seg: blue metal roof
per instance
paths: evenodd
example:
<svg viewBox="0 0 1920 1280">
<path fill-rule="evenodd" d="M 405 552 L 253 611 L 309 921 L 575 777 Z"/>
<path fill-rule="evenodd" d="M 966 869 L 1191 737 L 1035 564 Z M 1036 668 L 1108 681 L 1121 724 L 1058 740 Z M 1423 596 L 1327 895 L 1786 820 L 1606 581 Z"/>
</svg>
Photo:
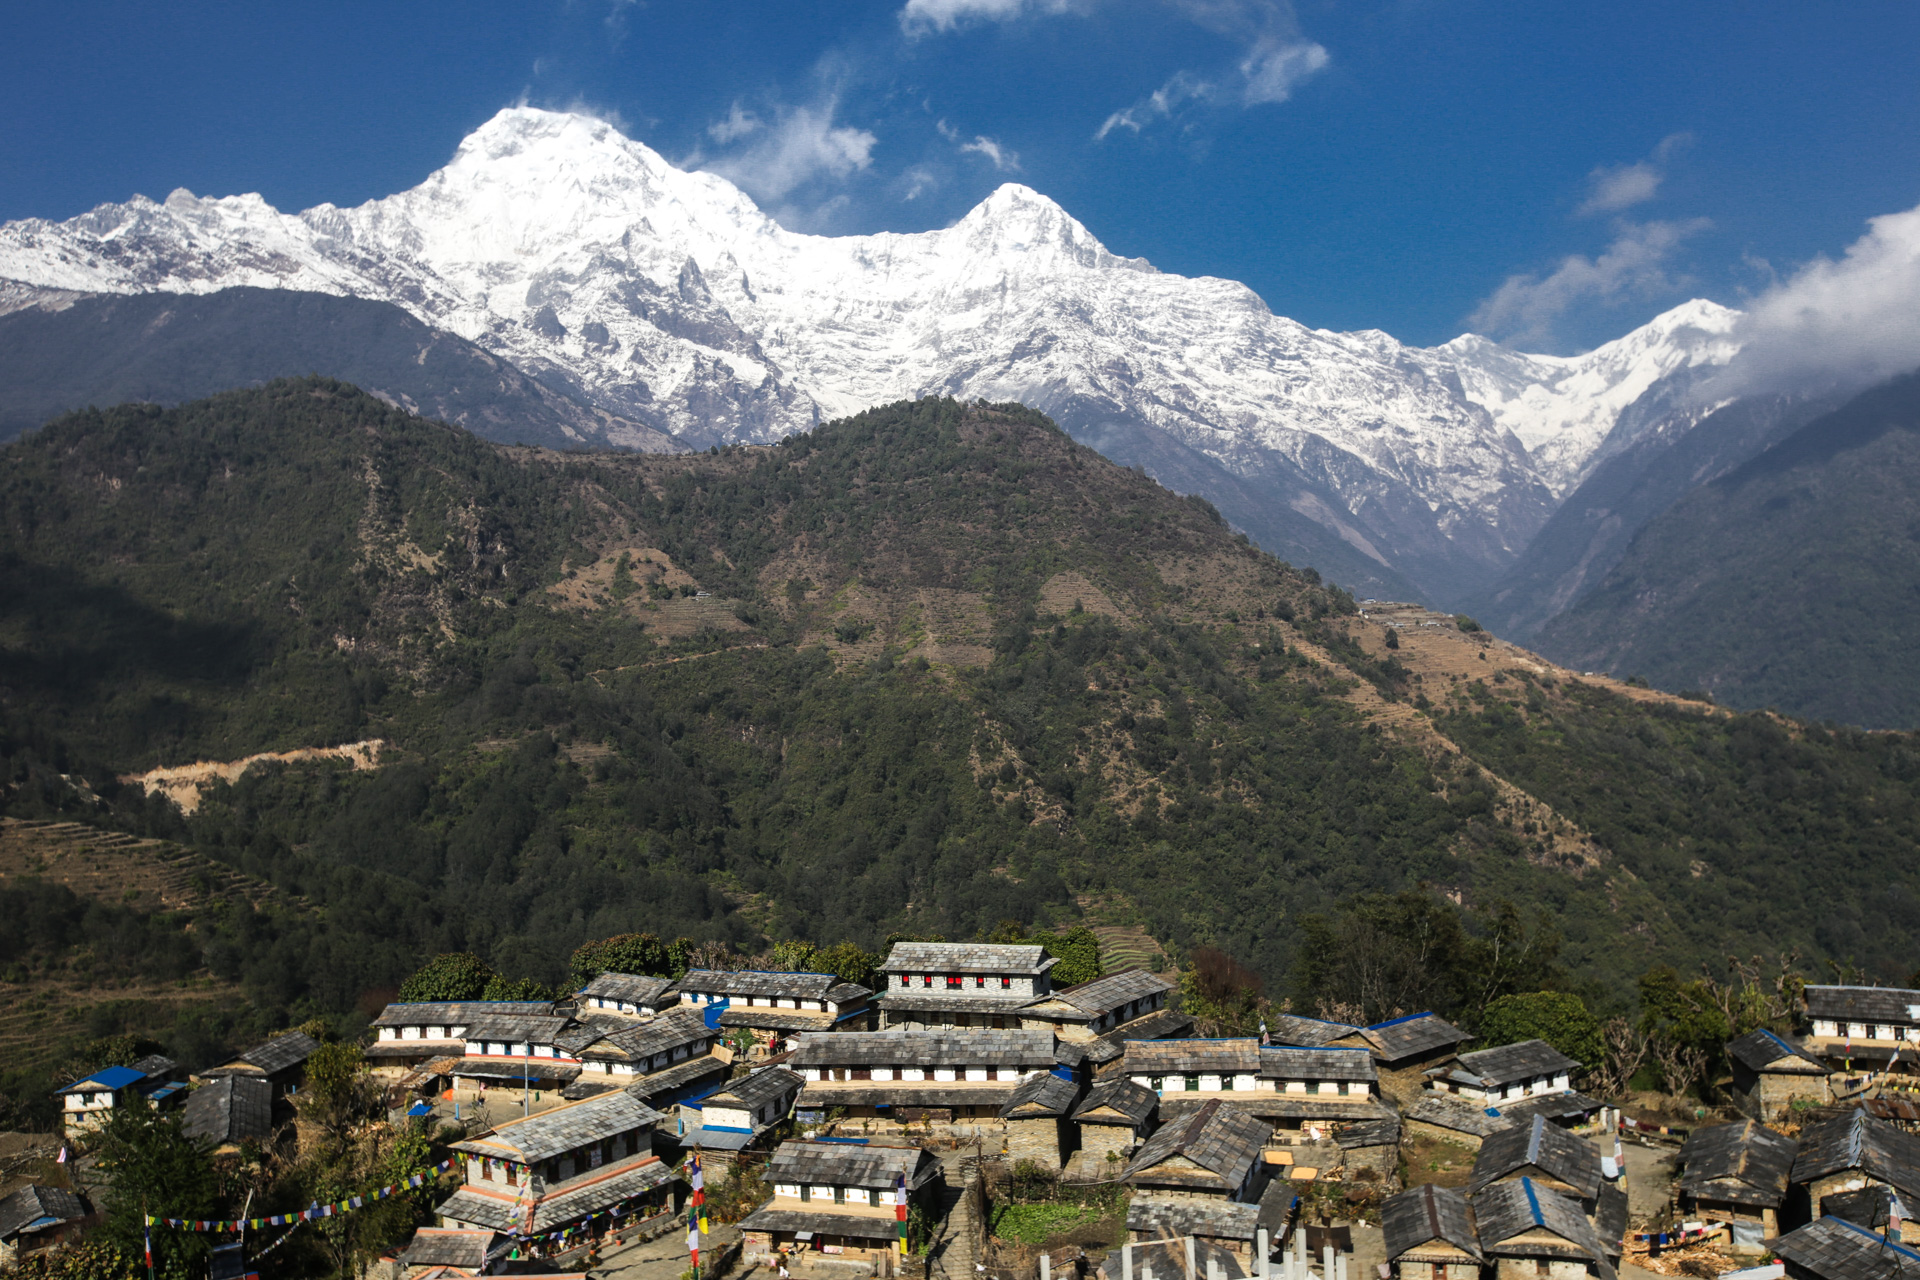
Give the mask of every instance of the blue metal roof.
<svg viewBox="0 0 1920 1280">
<path fill-rule="evenodd" d="M 55 1095 L 77 1092 L 89 1092 L 124 1088 L 146 1078 L 145 1073 L 123 1066 L 107 1067 L 82 1080 L 55 1091 Z"/>
</svg>

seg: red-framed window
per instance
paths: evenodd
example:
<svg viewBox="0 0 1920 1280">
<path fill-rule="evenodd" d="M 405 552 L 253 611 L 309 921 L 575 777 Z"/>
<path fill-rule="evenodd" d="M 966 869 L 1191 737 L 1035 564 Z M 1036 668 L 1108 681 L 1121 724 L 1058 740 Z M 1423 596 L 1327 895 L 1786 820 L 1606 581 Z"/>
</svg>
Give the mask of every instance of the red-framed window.
<svg viewBox="0 0 1920 1280">
<path fill-rule="evenodd" d="M 975 981 L 976 988 L 980 989 L 984 988 L 986 984 L 984 976 L 976 976 Z"/>
<path fill-rule="evenodd" d="M 907 974 L 902 974 L 900 978 L 900 984 L 902 987 L 906 987 L 910 986 L 911 980 L 911 976 Z"/>
<path fill-rule="evenodd" d="M 961 989 L 963 985 L 963 978 L 959 975 L 947 975 L 945 981 L 946 989 L 953 990 Z"/>
<path fill-rule="evenodd" d="M 1010 989 L 1011 985 L 1011 978 L 1003 975 L 1000 979 L 1000 985 L 1003 990 Z"/>
</svg>

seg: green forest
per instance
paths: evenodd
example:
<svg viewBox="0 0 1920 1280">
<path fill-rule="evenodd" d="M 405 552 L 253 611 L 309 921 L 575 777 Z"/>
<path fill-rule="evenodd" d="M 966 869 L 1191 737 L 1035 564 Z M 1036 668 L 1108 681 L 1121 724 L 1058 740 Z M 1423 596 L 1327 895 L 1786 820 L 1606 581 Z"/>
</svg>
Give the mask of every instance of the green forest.
<svg viewBox="0 0 1920 1280">
<path fill-rule="evenodd" d="M 346 1030 L 436 954 L 470 953 L 502 982 L 563 987 L 585 942 L 642 932 L 747 957 L 793 941 L 876 953 L 891 936 L 974 938 L 1009 928 L 1063 936 L 1082 923 L 1140 924 L 1179 960 L 1212 948 L 1297 1008 L 1358 1000 L 1328 954 L 1350 955 L 1373 902 L 1421 901 L 1451 916 L 1462 943 L 1375 1006 L 1386 1017 L 1411 1000 L 1467 1011 L 1546 985 L 1629 1007 L 1647 970 L 1796 948 L 1807 973 L 1904 978 L 1914 965 L 1920 749 L 1910 737 L 1638 702 L 1577 682 L 1505 680 L 1417 691 L 1393 654 L 1379 661 L 1354 639 L 1351 597 L 1237 537 L 1212 508 L 1101 459 L 1028 409 L 929 399 L 884 407 L 772 445 L 673 457 L 567 454 L 493 445 L 327 380 L 309 378 L 162 410 L 141 404 L 68 415 L 0 450 L 0 806 L 15 819 L 57 817 L 179 842 L 282 891 L 270 906 L 228 897 L 181 920 L 72 904 L 0 915 L 0 965 L 26 975 L 36 952 L 88 938 L 103 962 L 164 975 L 207 965 L 282 1024 L 324 1015 Z M 120 778 L 154 767 L 375 738 L 386 743 L 375 770 L 335 762 L 262 766 L 206 789 L 192 814 Z M 1599 865 L 1563 865 L 1500 803 L 1496 778 L 1546 800 L 1604 851 Z M 1463 749 L 1437 758 L 1387 728 L 1353 694 L 1363 688 L 1430 721 Z M 1533 938 L 1534 966 L 1481 973 L 1469 942 Z"/>
</svg>

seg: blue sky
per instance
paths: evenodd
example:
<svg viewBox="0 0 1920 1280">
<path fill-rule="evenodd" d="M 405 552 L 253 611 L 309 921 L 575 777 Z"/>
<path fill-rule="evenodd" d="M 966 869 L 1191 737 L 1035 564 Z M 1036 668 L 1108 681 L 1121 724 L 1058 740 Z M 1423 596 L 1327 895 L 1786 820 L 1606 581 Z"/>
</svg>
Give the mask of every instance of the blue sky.
<svg viewBox="0 0 1920 1280">
<path fill-rule="evenodd" d="M 673 159 L 727 173 L 791 227 L 832 232 L 922 229 L 951 222 L 1002 180 L 1020 180 L 1057 199 L 1117 253 L 1146 257 L 1165 270 L 1242 279 L 1279 312 L 1319 327 L 1383 329 L 1409 342 L 1440 342 L 1471 325 L 1535 349 L 1573 350 L 1607 339 L 1694 293 L 1735 304 L 1818 255 L 1839 255 L 1874 217 L 1920 205 L 1920 8 L 1910 1 L 1554 4 L 1483 0 L 962 0 L 893 0 L 828 5 L 719 0 L 157 6 L 76 2 L 13 8 L 0 58 L 0 219 L 71 216 L 99 203 L 186 187 L 202 195 L 257 191 L 283 209 L 355 203 L 413 185 L 449 157 L 462 134 L 510 103 L 593 109 Z"/>
</svg>

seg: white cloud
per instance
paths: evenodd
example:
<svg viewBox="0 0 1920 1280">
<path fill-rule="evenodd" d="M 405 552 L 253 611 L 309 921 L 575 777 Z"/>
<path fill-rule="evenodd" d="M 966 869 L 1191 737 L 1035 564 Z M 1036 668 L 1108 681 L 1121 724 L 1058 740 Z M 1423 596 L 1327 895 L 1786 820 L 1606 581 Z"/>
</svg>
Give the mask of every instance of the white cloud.
<svg viewBox="0 0 1920 1280">
<path fill-rule="evenodd" d="M 1589 196 L 1575 212 L 1581 217 L 1603 212 L 1615 212 L 1652 199 L 1666 175 L 1666 167 L 1673 156 L 1692 143 L 1692 134 L 1676 133 L 1664 139 L 1649 158 L 1627 165 L 1597 167 L 1589 176 Z"/>
<path fill-rule="evenodd" d="M 965 141 L 963 134 L 943 120 L 936 121 L 936 130 L 948 141 L 955 143 L 959 152 L 978 154 L 986 158 L 996 170 L 1018 172 L 1020 167 L 1017 153 L 1002 145 L 998 140 L 982 135 L 975 135 L 971 141 Z"/>
<path fill-rule="evenodd" d="M 1576 305 L 1658 295 L 1676 290 L 1681 284 L 1667 274 L 1667 261 L 1686 239 L 1712 225 L 1706 218 L 1619 224 L 1614 241 L 1595 259 L 1578 254 L 1566 256 L 1549 275 L 1511 275 L 1468 319 L 1473 328 L 1508 340 L 1549 342 L 1554 322 Z"/>
<path fill-rule="evenodd" d="M 1009 21 L 1028 16 L 1058 15 L 1087 7 L 1073 0 L 908 0 L 898 15 L 901 27 L 910 37 L 949 31 L 973 21 Z"/>
<path fill-rule="evenodd" d="M 1920 207 L 1869 219 L 1869 231 L 1849 246 L 1840 261 L 1820 257 L 1752 300 L 1734 334 L 1743 344 L 1738 356 L 1704 393 L 1732 394 L 1798 390 L 1853 390 L 1920 367 Z"/>
<path fill-rule="evenodd" d="M 843 180 L 869 167 L 878 138 L 868 130 L 834 123 L 838 100 L 830 96 L 816 106 L 779 107 L 769 123 L 735 105 L 727 118 L 708 128 L 709 136 L 723 145 L 743 141 L 747 144 L 716 158 L 693 157 L 698 166 L 728 179 L 762 202 L 778 202 L 805 185 L 825 179 Z"/>
<path fill-rule="evenodd" d="M 1187 102 L 1211 98 L 1215 91 L 1213 84 L 1198 78 L 1185 71 L 1179 71 L 1155 92 L 1129 106 L 1111 114 L 1096 131 L 1095 140 L 1104 140 L 1114 129 L 1124 127 L 1138 134 L 1147 124 L 1169 117 Z"/>
<path fill-rule="evenodd" d="M 1263 40 L 1257 44 L 1240 64 L 1239 69 L 1244 80 L 1242 99 L 1248 105 L 1286 102 L 1297 84 L 1328 65 L 1331 57 L 1323 46 L 1309 41 L 1280 42 Z"/>
</svg>

